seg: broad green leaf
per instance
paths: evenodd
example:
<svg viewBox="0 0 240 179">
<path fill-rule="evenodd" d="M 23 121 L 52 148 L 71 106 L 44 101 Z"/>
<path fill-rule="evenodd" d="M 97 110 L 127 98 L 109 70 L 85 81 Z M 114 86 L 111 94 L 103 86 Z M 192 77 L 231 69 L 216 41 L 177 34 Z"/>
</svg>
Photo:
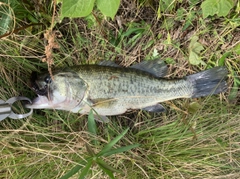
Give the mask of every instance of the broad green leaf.
<svg viewBox="0 0 240 179">
<path fill-rule="evenodd" d="M 201 5 L 202 10 L 203 14 L 203 18 L 205 18 L 209 16 L 212 16 L 216 14 L 218 16 L 226 16 L 233 7 L 233 1 L 231 0 L 205 0 Z"/>
<path fill-rule="evenodd" d="M 206 65 L 201 59 L 200 55 L 199 57 L 200 52 L 204 49 L 202 45 L 198 42 L 196 41 L 198 41 L 198 37 L 197 36 L 193 36 L 190 43 L 189 48 L 189 60 L 192 65 L 200 65 L 198 64 Z"/>
<path fill-rule="evenodd" d="M 204 49 L 202 45 L 198 42 L 197 43 L 198 39 L 198 36 L 193 36 L 190 43 L 189 48 L 191 50 L 195 52 L 195 53 L 199 53 Z"/>
<path fill-rule="evenodd" d="M 218 11 L 217 15 L 220 16 L 221 16 L 225 17 L 233 7 L 233 3 L 234 4 L 232 0 L 220 0 L 218 4 Z"/>
<path fill-rule="evenodd" d="M 102 13 L 104 15 L 112 18 L 113 20 L 115 15 L 116 15 L 117 11 L 119 8 L 120 4 L 120 0 L 97 0 L 96 3 L 98 8 Z"/>
<path fill-rule="evenodd" d="M 98 157 L 103 155 L 107 152 L 110 151 L 110 150 L 123 136 L 127 133 L 128 129 L 128 128 L 125 130 L 118 136 L 108 143 L 97 155 Z"/>
<path fill-rule="evenodd" d="M 201 62 L 202 61 L 198 54 L 197 55 L 194 51 L 190 51 L 189 54 L 189 60 L 190 64 L 195 65 L 199 65 Z"/>
<path fill-rule="evenodd" d="M 205 18 L 209 16 L 213 16 L 217 11 L 217 5 L 216 0 L 205 0 L 201 5 L 203 16 L 203 18 Z"/>
<path fill-rule="evenodd" d="M 108 156 L 119 153 L 125 152 L 137 147 L 139 147 L 139 144 L 132 144 L 134 145 L 130 145 L 126 146 L 111 150 L 103 154 L 103 156 Z"/>
<path fill-rule="evenodd" d="M 94 5 L 95 0 L 62 0 L 61 17 L 61 18 L 66 17 L 84 17 L 88 15 L 92 12 Z"/>
</svg>

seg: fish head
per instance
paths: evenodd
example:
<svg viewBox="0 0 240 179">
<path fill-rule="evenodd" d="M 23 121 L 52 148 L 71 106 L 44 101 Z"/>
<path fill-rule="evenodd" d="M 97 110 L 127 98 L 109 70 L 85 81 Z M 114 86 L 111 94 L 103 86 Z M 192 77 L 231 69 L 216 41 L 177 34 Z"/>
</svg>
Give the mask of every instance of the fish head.
<svg viewBox="0 0 240 179">
<path fill-rule="evenodd" d="M 88 87 L 84 80 L 82 80 L 76 72 L 70 71 L 57 71 L 50 75 L 49 73 L 45 73 L 38 75 L 34 72 L 32 75 L 31 82 L 33 91 L 39 96 L 33 100 L 31 104 L 26 105 L 27 108 L 38 109 L 57 109 L 70 111 L 80 104 L 84 98 L 86 92 Z"/>
</svg>

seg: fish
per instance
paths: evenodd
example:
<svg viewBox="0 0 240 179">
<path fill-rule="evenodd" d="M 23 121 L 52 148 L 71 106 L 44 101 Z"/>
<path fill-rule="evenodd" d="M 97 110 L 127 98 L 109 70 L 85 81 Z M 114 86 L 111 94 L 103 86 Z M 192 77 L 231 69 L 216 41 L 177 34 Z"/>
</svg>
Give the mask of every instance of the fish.
<svg viewBox="0 0 240 179">
<path fill-rule="evenodd" d="M 98 65 L 94 64 L 90 65 L 81 65 L 53 70 L 52 75 L 45 73 L 39 75 L 34 72 L 32 76 L 32 89 L 38 96 L 31 103 L 26 105 L 27 108 L 36 109 L 50 109 L 70 111 L 74 113 L 87 114 L 92 110 L 96 116 L 111 116 L 123 114 L 127 111 L 138 109 L 150 112 L 162 112 L 166 109 L 159 103 L 180 98 L 197 98 L 225 92 L 228 88 L 227 81 L 228 70 L 225 66 L 216 67 L 180 78 L 169 79 L 165 77 L 168 71 L 168 67 L 164 61 L 159 59 L 147 60 L 129 67 L 122 67 L 110 61 L 104 61 Z"/>
</svg>

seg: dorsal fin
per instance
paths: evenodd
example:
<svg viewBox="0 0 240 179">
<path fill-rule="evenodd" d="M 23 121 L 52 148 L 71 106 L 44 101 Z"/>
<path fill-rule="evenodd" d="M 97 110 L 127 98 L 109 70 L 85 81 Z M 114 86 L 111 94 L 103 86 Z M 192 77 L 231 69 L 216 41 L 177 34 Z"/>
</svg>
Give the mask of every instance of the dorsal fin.
<svg viewBox="0 0 240 179">
<path fill-rule="evenodd" d="M 166 64 L 163 60 L 157 59 L 153 60 L 149 60 L 140 62 L 142 63 L 135 64 L 129 67 L 130 68 L 132 68 L 147 72 L 157 77 L 163 77 L 167 75 L 167 73 L 168 69 Z M 117 64 L 112 61 L 104 60 L 105 61 L 101 61 L 98 65 L 105 66 L 117 67 L 121 67 L 121 66 Z"/>
<path fill-rule="evenodd" d="M 140 62 L 142 63 L 135 64 L 131 66 L 130 67 L 130 68 L 134 68 L 137 69 L 150 73 L 155 76 L 158 77 L 163 77 L 167 75 L 168 68 L 167 67 L 167 66 L 164 61 L 159 59 L 154 59 L 156 60 L 149 60 Z"/>
<path fill-rule="evenodd" d="M 112 61 L 108 60 L 104 60 L 99 63 L 98 64 L 98 65 L 103 66 L 107 66 L 118 67 L 122 67 Z"/>
</svg>

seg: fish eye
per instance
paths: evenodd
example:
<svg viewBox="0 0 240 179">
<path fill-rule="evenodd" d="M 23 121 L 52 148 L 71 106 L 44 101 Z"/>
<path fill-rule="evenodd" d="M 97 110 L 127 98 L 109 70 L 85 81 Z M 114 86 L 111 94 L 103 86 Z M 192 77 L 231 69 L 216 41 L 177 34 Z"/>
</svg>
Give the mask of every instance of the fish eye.
<svg viewBox="0 0 240 179">
<path fill-rule="evenodd" d="M 47 84 L 51 83 L 51 78 L 49 74 L 48 76 L 46 76 L 44 80 Z"/>
</svg>

